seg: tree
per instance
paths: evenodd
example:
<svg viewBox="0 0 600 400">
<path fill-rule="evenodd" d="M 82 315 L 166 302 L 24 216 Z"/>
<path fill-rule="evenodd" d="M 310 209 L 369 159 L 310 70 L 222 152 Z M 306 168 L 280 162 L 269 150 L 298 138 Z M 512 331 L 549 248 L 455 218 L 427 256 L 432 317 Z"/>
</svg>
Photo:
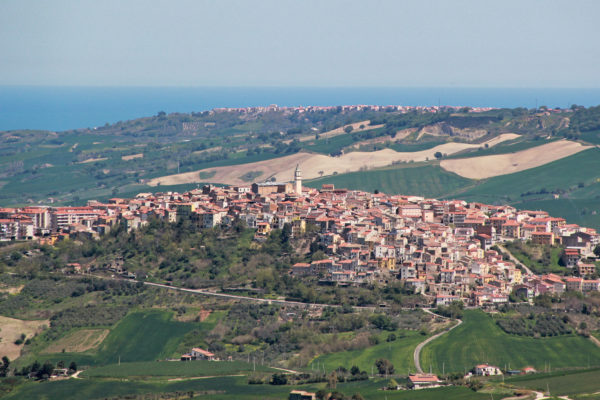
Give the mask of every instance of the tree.
<svg viewBox="0 0 600 400">
<path fill-rule="evenodd" d="M 275 373 L 277 374 L 273 374 L 272 377 L 270 384 L 275 385 L 286 385 L 288 381 L 287 377 L 285 374 L 281 374 Z"/>
<path fill-rule="evenodd" d="M 395 369 L 393 365 L 390 361 L 386 359 L 381 358 L 377 360 L 376 359 L 375 365 L 380 375 L 389 375 L 394 373 Z"/>
<path fill-rule="evenodd" d="M 337 385 L 337 375 L 335 371 L 333 371 L 328 375 L 327 386 L 330 389 L 335 389 Z"/>
<path fill-rule="evenodd" d="M 54 369 L 54 365 L 49 361 L 46 361 L 42 366 L 37 375 L 39 379 L 47 379 L 51 376 Z"/>
<path fill-rule="evenodd" d="M 6 377 L 8 373 L 9 369 L 10 361 L 8 357 L 7 356 L 3 356 L 2 359 L 2 365 L 0 365 L 0 377 Z"/>
<path fill-rule="evenodd" d="M 435 158 L 437 159 L 441 159 L 443 156 L 443 154 L 442 153 L 438 151 L 439 152 L 434 153 Z"/>
<path fill-rule="evenodd" d="M 352 366 L 350 371 L 353 376 L 359 374 L 360 372 L 360 368 L 356 366 Z"/>
<path fill-rule="evenodd" d="M 593 251 L 596 256 L 599 257 L 600 257 L 600 244 L 599 244 L 597 245 L 596 245 Z"/>
<path fill-rule="evenodd" d="M 353 131 L 353 129 L 352 125 L 349 125 L 345 127 L 344 130 L 345 133 L 349 133 Z"/>
<path fill-rule="evenodd" d="M 359 393 L 357 393 L 352 396 L 352 400 L 364 400 L 364 397 Z"/>
<path fill-rule="evenodd" d="M 69 366 L 69 370 L 71 370 L 75 372 L 77 371 L 77 365 L 75 361 L 72 361 Z"/>
</svg>

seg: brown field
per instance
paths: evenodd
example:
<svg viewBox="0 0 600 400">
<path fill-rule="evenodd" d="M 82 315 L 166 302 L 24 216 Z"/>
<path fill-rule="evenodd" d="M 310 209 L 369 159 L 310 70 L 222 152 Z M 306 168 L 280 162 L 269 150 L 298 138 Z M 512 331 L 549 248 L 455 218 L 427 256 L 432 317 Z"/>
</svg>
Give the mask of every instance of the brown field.
<svg viewBox="0 0 600 400">
<path fill-rule="evenodd" d="M 279 181 L 289 181 L 293 179 L 295 165 L 300 165 L 304 179 L 312 179 L 337 173 L 343 173 L 388 166 L 401 162 L 419 162 L 436 159 L 434 155 L 437 151 L 449 155 L 468 149 L 479 148 L 483 144 L 474 144 L 449 142 L 430 149 L 417 152 L 398 152 L 388 149 L 372 152 L 353 152 L 337 157 L 302 152 L 275 159 L 239 165 L 211 168 L 202 170 L 156 178 L 148 182 L 150 186 L 194 183 L 202 181 L 200 173 L 214 173 L 210 180 L 211 182 L 235 185 L 244 185 L 248 184 L 242 178 L 247 171 L 262 171 L 261 180 L 265 180 L 272 177 Z M 506 140 L 511 140 L 519 136 L 514 134 L 504 134 L 485 143 L 491 146 Z"/>
<path fill-rule="evenodd" d="M 142 158 L 143 158 L 143 153 L 138 153 L 136 154 L 124 156 L 120 157 L 123 159 L 121 160 L 128 161 L 133 159 Z"/>
<path fill-rule="evenodd" d="M 199 154 L 206 153 L 210 152 L 219 151 L 222 149 L 222 146 L 216 146 L 214 147 L 208 148 L 201 150 L 195 151 L 191 154 Z"/>
<path fill-rule="evenodd" d="M 109 159 L 107 158 L 103 157 L 105 158 L 93 158 L 87 159 L 83 161 L 79 162 L 79 164 L 90 163 L 102 161 Z"/>
<path fill-rule="evenodd" d="M 23 344 L 19 345 L 14 344 L 15 341 L 20 338 L 21 334 L 25 334 L 27 338 L 31 338 L 35 334 L 41 332 L 44 326 L 49 326 L 49 320 L 38 321 L 28 321 L 11 318 L 3 316 L 0 316 L 0 357 L 6 356 L 11 360 L 17 359 L 20 355 Z"/>
<path fill-rule="evenodd" d="M 62 338 L 50 344 L 42 353 L 59 353 L 63 351 L 68 352 L 82 352 L 96 348 L 105 339 L 109 332 L 109 329 L 86 329 L 73 332 Z"/>
<path fill-rule="evenodd" d="M 566 140 L 561 140 L 514 153 L 494 155 L 442 161 L 440 165 L 446 170 L 467 178 L 474 179 L 481 179 L 513 173 L 540 166 L 577 153 L 591 147 L 579 143 Z"/>
<path fill-rule="evenodd" d="M 21 286 L 14 287 L 10 287 L 0 286 L 0 293 L 17 294 L 21 292 L 24 287 L 24 285 L 19 285 Z"/>
</svg>

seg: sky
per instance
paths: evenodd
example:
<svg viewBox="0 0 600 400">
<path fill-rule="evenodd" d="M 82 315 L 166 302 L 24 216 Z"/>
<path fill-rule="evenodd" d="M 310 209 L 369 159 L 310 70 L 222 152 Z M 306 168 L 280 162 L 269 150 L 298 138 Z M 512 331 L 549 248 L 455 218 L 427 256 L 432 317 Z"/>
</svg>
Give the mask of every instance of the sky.
<svg viewBox="0 0 600 400">
<path fill-rule="evenodd" d="M 294 0 L 51 0 L 1 0 L 0 5 L 0 85 L 137 86 L 331 86 L 457 87 L 600 88 L 600 1 L 594 0 L 453 0 Z"/>
</svg>

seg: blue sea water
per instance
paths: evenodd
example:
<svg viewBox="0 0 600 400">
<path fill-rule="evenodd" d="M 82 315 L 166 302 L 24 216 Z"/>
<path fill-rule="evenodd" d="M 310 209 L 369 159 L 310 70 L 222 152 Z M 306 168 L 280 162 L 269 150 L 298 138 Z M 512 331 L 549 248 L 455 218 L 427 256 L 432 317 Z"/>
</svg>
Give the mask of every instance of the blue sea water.
<svg viewBox="0 0 600 400">
<path fill-rule="evenodd" d="M 243 107 L 276 104 L 282 106 L 372 104 L 377 105 L 442 105 L 465 106 L 516 107 L 534 108 L 535 106 L 568 107 L 573 104 L 591 106 L 600 104 L 600 89 L 450 88 L 309 88 L 195 87 L 184 88 L 164 87 L 47 87 L 25 86 L 0 86 L 0 130 L 29 129 L 44 129 L 57 131 L 98 126 L 119 121 L 154 115 L 159 111 L 172 112 L 198 112 L 220 107 Z"/>
</svg>

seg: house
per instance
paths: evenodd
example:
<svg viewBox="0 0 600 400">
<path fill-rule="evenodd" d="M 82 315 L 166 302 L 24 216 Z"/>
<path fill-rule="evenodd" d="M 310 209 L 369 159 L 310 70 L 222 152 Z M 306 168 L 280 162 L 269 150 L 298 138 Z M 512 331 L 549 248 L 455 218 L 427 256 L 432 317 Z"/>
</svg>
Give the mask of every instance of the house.
<svg viewBox="0 0 600 400">
<path fill-rule="evenodd" d="M 458 301 L 461 299 L 457 296 L 440 294 L 436 294 L 436 306 L 447 306 L 451 304 L 456 301 Z"/>
<path fill-rule="evenodd" d="M 572 267 L 576 266 L 580 259 L 580 254 L 579 249 L 573 248 L 566 248 L 563 252 L 561 256 L 561 259 L 565 266 L 569 268 L 574 268 Z"/>
<path fill-rule="evenodd" d="M 531 239 L 534 244 L 547 245 L 552 245 L 554 241 L 554 237 L 553 233 L 549 232 L 533 232 L 531 236 Z"/>
<path fill-rule="evenodd" d="M 68 369 L 64 368 L 55 368 L 57 369 L 53 369 L 51 376 L 54 377 L 64 377 L 68 376 Z"/>
<path fill-rule="evenodd" d="M 194 348 L 188 353 L 183 355 L 181 358 L 182 361 L 197 360 L 206 360 L 213 361 L 216 359 L 214 354 L 210 352 L 200 348 Z"/>
<path fill-rule="evenodd" d="M 498 367 L 486 364 L 480 364 L 475 367 L 475 374 L 479 376 L 486 376 L 501 375 L 502 373 L 500 369 Z"/>
<path fill-rule="evenodd" d="M 408 376 L 411 387 L 416 390 L 419 389 L 432 388 L 441 386 L 442 381 L 434 374 L 412 374 Z"/>
<path fill-rule="evenodd" d="M 315 400 L 316 398 L 316 394 L 312 392 L 309 392 L 297 390 L 294 390 L 290 392 L 289 396 L 289 400 Z"/>
<path fill-rule="evenodd" d="M 590 275 L 594 275 L 596 271 L 596 266 L 593 264 L 578 263 L 577 267 L 578 274 L 581 278 L 582 277 Z"/>
<path fill-rule="evenodd" d="M 522 371 L 523 374 L 528 374 L 535 373 L 537 372 L 535 368 L 531 366 L 528 366 L 522 369 Z"/>
<path fill-rule="evenodd" d="M 306 276 L 311 274 L 312 272 L 311 264 L 305 263 L 297 263 L 292 266 L 292 275 L 295 276 Z"/>
</svg>

